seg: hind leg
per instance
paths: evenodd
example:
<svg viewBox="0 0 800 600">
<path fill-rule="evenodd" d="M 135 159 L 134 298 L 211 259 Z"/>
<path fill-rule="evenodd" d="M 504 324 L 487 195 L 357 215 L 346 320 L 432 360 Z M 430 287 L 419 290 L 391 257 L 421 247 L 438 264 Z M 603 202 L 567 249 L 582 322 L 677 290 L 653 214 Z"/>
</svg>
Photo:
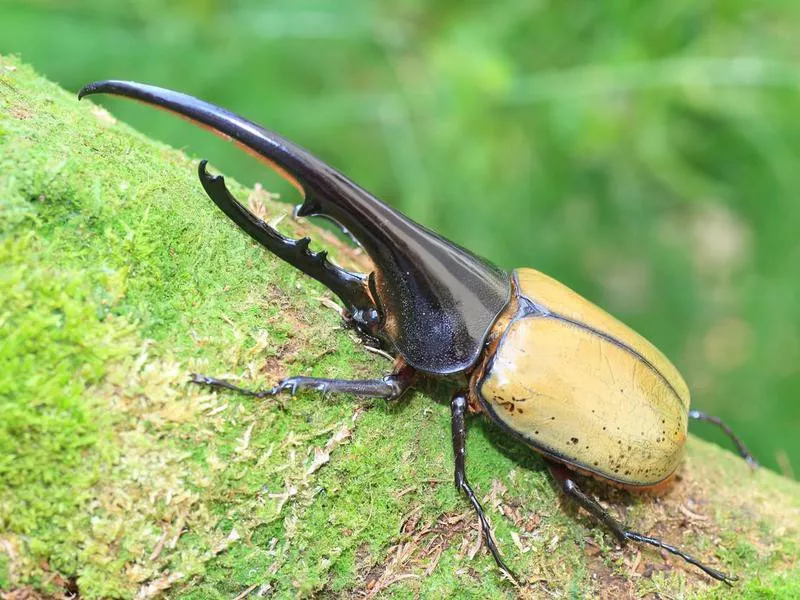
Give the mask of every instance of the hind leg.
<svg viewBox="0 0 800 600">
<path fill-rule="evenodd" d="M 690 410 L 688 414 L 689 418 L 697 420 L 711 423 L 719 427 L 735 444 L 740 455 L 752 468 L 758 468 L 759 464 L 742 441 L 719 417 L 713 416 L 703 412 L 695 410 Z"/>
<path fill-rule="evenodd" d="M 670 553 L 680 557 L 687 562 L 697 567 L 713 578 L 729 585 L 737 578 L 705 565 L 697 559 L 675 547 L 667 544 L 657 539 L 628 530 L 620 523 L 597 502 L 580 489 L 569 470 L 562 465 L 548 461 L 549 470 L 566 495 L 605 525 L 617 538 L 621 544 L 631 541 L 645 543 L 665 550 Z"/>
</svg>

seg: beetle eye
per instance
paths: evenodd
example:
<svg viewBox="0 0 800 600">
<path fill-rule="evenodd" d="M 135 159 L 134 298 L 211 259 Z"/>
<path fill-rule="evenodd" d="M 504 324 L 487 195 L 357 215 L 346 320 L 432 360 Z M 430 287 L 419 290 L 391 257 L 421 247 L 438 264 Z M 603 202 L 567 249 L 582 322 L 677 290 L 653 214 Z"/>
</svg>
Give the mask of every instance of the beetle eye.
<svg viewBox="0 0 800 600">
<path fill-rule="evenodd" d="M 374 308 L 370 308 L 372 309 L 365 310 L 362 314 L 363 321 L 365 326 L 369 329 L 374 331 L 380 324 L 382 319 L 380 314 L 378 310 Z"/>
<path fill-rule="evenodd" d="M 383 345 L 378 333 L 383 321 L 380 311 L 374 308 L 362 310 L 357 311 L 350 317 L 343 315 L 347 326 L 353 327 L 370 342 L 367 344 L 381 349 Z"/>
</svg>

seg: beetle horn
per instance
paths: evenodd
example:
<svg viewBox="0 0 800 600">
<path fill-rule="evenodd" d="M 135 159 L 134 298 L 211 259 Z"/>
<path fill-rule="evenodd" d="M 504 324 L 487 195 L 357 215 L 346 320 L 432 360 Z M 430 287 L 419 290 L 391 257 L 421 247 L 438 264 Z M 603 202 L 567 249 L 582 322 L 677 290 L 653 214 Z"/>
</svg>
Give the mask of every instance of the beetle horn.
<svg viewBox="0 0 800 600">
<path fill-rule="evenodd" d="M 140 83 L 110 80 L 88 84 L 79 93 L 79 97 L 97 93 L 107 93 L 129 97 L 176 113 L 230 139 L 269 165 L 294 185 L 303 194 L 304 202 L 296 213 L 300 216 L 326 215 L 347 228 L 363 246 L 376 266 L 374 281 L 370 286 L 383 319 L 384 332 L 411 366 L 422 371 L 441 374 L 462 371 L 475 364 L 490 326 L 511 298 L 510 276 L 492 264 L 410 220 L 310 153 L 280 136 L 222 108 L 182 93 Z M 235 216 L 221 205 L 230 203 L 220 181 L 213 182 L 201 171 L 201 180 L 214 201 L 238 224 L 255 237 L 240 221 L 244 215 Z M 209 184 L 216 187 L 217 194 L 210 193 Z M 295 262 L 285 259 L 307 272 Z"/>
</svg>

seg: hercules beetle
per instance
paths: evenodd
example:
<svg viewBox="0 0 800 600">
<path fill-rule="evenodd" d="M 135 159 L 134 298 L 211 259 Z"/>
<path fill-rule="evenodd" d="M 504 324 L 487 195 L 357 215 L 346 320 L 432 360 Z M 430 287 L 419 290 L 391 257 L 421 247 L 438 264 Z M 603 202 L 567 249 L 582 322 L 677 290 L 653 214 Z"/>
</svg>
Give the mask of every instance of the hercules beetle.
<svg viewBox="0 0 800 600">
<path fill-rule="evenodd" d="M 323 216 L 339 224 L 361 244 L 376 267 L 369 275 L 349 272 L 329 261 L 325 252 L 309 252 L 310 239 L 290 240 L 245 209 L 229 192 L 222 177 L 208 174 L 205 159 L 199 163 L 199 179 L 209 197 L 235 223 L 268 250 L 329 288 L 343 301 L 345 323 L 396 358 L 393 372 L 380 379 L 356 380 L 291 377 L 264 391 L 250 391 L 211 377 L 193 375 L 193 382 L 260 397 L 306 389 L 392 399 L 400 397 L 414 382 L 418 374 L 431 377 L 457 376 L 463 382 L 450 401 L 456 487 L 466 494 L 478 516 L 486 543 L 499 568 L 512 575 L 500 556 L 481 505 L 465 475 L 465 412 L 482 412 L 506 432 L 542 455 L 562 491 L 611 530 L 620 542 L 644 542 L 681 557 L 714 578 L 729 584 L 735 577 L 705 565 L 679 549 L 627 529 L 579 487 L 572 473 L 578 472 L 633 491 L 657 489 L 672 479 L 680 461 L 690 418 L 712 422 L 724 430 L 752 466 L 758 465 L 743 444 L 720 419 L 689 409 L 690 393 L 679 371 L 651 343 L 561 283 L 533 269 L 522 268 L 509 273 L 407 218 L 297 145 L 225 109 L 178 92 L 138 83 L 108 80 L 85 85 L 78 97 L 104 92 L 136 99 L 178 114 L 234 142 L 272 167 L 298 189 L 305 200 L 296 210 L 296 216 Z"/>
</svg>

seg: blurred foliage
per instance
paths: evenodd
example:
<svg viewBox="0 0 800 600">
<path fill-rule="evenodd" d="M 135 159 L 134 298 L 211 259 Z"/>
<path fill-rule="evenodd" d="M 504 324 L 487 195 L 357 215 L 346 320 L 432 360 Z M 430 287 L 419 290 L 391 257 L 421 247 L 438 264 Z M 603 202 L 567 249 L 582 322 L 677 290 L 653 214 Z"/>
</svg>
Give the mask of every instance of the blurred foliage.
<svg viewBox="0 0 800 600">
<path fill-rule="evenodd" d="M 412 217 L 507 268 L 531 266 L 555 276 L 632 325 L 662 348 L 681 368 L 694 391 L 694 406 L 724 417 L 766 465 L 789 474 L 800 467 L 800 266 L 799 203 L 800 92 L 800 4 L 784 0 L 755 4 L 741 0 L 575 3 L 514 0 L 499 2 L 390 2 L 297 0 L 288 4 L 252 0 L 2 1 L 0 52 L 15 53 L 69 90 L 101 78 L 134 79 L 178 89 L 222 105 L 278 131 L 306 147 Z M 106 101 L 115 115 L 150 135 L 210 159 L 222 170 L 249 184 L 259 181 L 297 202 L 290 188 L 241 152 L 178 119 L 122 101 Z M 715 433 L 700 425 L 695 432 L 725 444 Z"/>
</svg>

